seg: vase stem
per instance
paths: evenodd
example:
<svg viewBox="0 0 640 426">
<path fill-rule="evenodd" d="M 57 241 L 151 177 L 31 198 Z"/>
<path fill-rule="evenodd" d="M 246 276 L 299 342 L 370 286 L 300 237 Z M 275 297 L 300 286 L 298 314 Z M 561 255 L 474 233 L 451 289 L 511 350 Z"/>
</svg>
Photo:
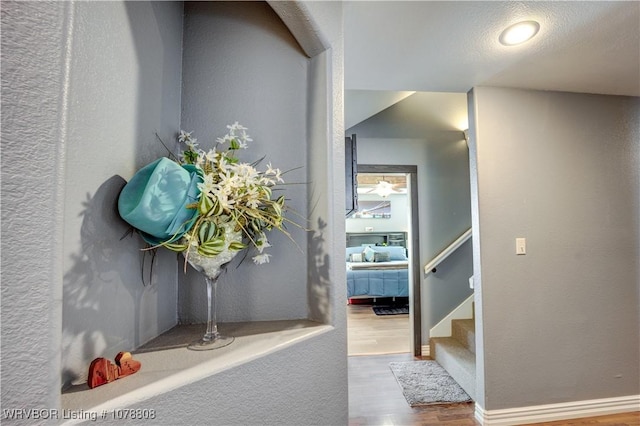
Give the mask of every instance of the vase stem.
<svg viewBox="0 0 640 426">
<path fill-rule="evenodd" d="M 217 319 L 217 284 L 220 273 L 219 272 L 213 277 L 205 276 L 205 280 L 207 287 L 207 328 L 203 337 L 199 340 L 191 343 L 188 348 L 192 350 L 207 350 L 216 349 L 227 346 L 234 341 L 234 337 L 221 335 L 218 330 Z"/>
<path fill-rule="evenodd" d="M 219 336 L 217 324 L 217 299 L 216 295 L 217 291 L 217 277 L 215 278 L 205 277 L 207 285 L 208 316 L 207 325 L 207 330 L 202 340 L 209 341 L 214 340 Z"/>
</svg>

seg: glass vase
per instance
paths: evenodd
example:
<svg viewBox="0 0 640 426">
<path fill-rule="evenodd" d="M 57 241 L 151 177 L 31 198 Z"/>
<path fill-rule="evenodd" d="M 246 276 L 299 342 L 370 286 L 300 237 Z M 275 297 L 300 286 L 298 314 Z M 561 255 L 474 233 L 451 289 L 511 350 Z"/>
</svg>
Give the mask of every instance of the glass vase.
<svg viewBox="0 0 640 426">
<path fill-rule="evenodd" d="M 209 350 L 221 348 L 230 344 L 234 341 L 234 337 L 226 336 L 221 335 L 218 330 L 217 321 L 217 299 L 216 295 L 218 279 L 230 261 L 234 258 L 238 251 L 233 250 L 229 250 L 229 244 L 235 241 L 240 242 L 242 238 L 241 232 L 236 231 L 230 226 L 225 226 L 225 247 L 222 252 L 214 256 L 204 256 L 199 254 L 196 248 L 190 246 L 188 250 L 183 252 L 186 260 L 194 269 L 203 274 L 207 289 L 207 328 L 205 333 L 202 338 L 189 344 L 188 349 L 195 350 Z"/>
<path fill-rule="evenodd" d="M 188 349 L 201 351 L 221 348 L 230 344 L 234 341 L 234 337 L 222 335 L 218 330 L 217 319 L 217 299 L 216 295 L 217 289 L 218 279 L 220 275 L 225 269 L 225 265 L 219 268 L 218 274 L 214 276 L 210 276 L 203 274 L 205 279 L 207 295 L 207 326 L 206 331 L 202 338 L 192 342 L 188 345 Z"/>
</svg>

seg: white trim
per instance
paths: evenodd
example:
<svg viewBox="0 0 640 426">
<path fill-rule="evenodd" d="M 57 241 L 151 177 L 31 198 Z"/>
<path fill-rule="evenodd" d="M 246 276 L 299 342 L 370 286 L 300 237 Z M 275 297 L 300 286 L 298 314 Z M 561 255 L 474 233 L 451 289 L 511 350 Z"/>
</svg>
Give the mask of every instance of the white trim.
<svg viewBox="0 0 640 426">
<path fill-rule="evenodd" d="M 604 415 L 640 411 L 640 395 L 627 396 L 592 400 L 578 401 L 554 404 L 486 411 L 476 402 L 475 407 L 475 418 L 482 426 L 507 425 L 519 425 L 552 421 Z"/>
<path fill-rule="evenodd" d="M 426 357 L 430 357 L 430 346 L 428 345 L 422 345 L 421 348 L 421 356 Z"/>
<path fill-rule="evenodd" d="M 437 337 L 448 337 L 452 335 L 451 321 L 455 319 L 469 319 L 473 318 L 473 310 L 474 294 L 472 294 L 430 330 L 429 336 L 430 338 Z"/>
</svg>

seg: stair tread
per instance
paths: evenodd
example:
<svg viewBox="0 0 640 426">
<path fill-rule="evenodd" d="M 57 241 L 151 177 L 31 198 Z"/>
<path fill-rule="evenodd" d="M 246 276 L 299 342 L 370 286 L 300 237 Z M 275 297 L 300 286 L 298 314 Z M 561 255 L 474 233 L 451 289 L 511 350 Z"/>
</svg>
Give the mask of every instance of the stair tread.
<svg viewBox="0 0 640 426">
<path fill-rule="evenodd" d="M 435 345 L 439 346 L 443 350 L 456 357 L 460 363 L 467 370 L 475 374 L 475 354 L 472 352 L 456 339 L 451 337 L 438 337 L 432 339 Z"/>
</svg>

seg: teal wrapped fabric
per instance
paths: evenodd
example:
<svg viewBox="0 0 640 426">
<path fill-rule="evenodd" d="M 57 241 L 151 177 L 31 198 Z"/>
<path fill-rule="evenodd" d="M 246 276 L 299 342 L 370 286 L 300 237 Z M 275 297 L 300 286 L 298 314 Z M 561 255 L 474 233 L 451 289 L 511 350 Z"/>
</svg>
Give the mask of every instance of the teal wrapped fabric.
<svg viewBox="0 0 640 426">
<path fill-rule="evenodd" d="M 202 180 L 195 167 L 191 165 L 182 166 L 167 158 L 161 158 L 139 170 L 125 186 L 121 191 L 118 202 L 119 215 L 127 222 L 142 233 L 142 237 L 151 244 L 156 244 L 167 241 L 176 241 L 193 226 L 197 215 L 197 209 L 190 209 L 185 206 L 197 201 L 200 192 L 197 186 Z"/>
</svg>

